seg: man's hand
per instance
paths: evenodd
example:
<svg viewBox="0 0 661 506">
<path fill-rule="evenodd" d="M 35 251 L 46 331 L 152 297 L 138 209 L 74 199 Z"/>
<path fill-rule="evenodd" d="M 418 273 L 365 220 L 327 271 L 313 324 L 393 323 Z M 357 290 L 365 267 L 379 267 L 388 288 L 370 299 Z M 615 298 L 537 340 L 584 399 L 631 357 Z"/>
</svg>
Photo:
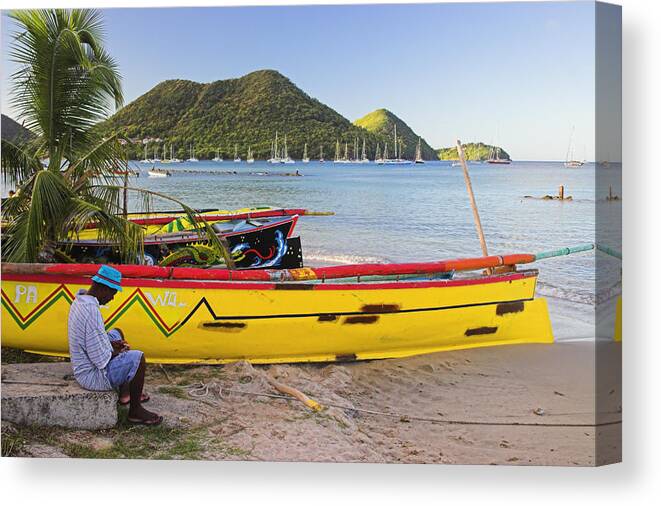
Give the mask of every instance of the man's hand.
<svg viewBox="0 0 661 506">
<path fill-rule="evenodd" d="M 115 341 L 111 341 L 111 345 L 113 350 L 112 355 L 113 357 L 116 356 L 121 353 L 130 349 L 128 343 L 122 340 L 117 340 Z"/>
</svg>

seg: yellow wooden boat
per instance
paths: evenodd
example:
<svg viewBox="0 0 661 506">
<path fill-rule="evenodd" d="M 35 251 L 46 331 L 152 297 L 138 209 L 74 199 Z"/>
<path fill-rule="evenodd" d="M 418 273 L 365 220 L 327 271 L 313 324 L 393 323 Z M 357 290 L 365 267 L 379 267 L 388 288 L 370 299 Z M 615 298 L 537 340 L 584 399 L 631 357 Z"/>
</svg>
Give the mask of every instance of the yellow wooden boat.
<svg viewBox="0 0 661 506">
<path fill-rule="evenodd" d="M 445 350 L 522 343 L 553 343 L 552 329 L 545 299 L 535 299 L 536 269 L 489 275 L 476 274 L 452 279 L 438 279 L 432 273 L 507 263 L 503 257 L 486 257 L 496 259 L 490 264 L 465 260 L 418 264 L 413 268 L 397 268 L 397 264 L 353 271 L 354 278 L 344 277 L 351 269 L 297 269 L 289 271 L 235 271 L 133 266 L 117 266 L 124 273 L 123 289 L 102 312 L 107 328 L 120 327 L 133 347 L 144 351 L 148 361 L 162 363 L 225 363 L 244 359 L 256 363 L 320 362 L 402 357 Z M 67 356 L 67 321 L 70 304 L 79 288 L 87 288 L 98 265 L 52 265 L 2 264 L 2 345 L 47 355 Z M 378 275 L 362 282 L 360 272 Z M 333 277 L 333 272 L 342 277 L 329 283 L 324 276 Z M 391 278 L 379 278 L 380 271 L 387 271 Z"/>
</svg>

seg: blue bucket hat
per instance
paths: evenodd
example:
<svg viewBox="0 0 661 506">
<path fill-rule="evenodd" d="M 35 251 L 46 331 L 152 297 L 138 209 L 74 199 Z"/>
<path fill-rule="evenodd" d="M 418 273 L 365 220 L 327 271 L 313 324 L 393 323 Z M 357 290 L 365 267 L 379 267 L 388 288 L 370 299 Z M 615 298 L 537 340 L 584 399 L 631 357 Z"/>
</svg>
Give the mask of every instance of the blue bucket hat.
<svg viewBox="0 0 661 506">
<path fill-rule="evenodd" d="M 116 269 L 106 265 L 102 265 L 99 269 L 96 275 L 92 277 L 92 281 L 102 284 L 120 292 L 122 291 L 121 282 L 122 276 L 121 272 Z"/>
</svg>

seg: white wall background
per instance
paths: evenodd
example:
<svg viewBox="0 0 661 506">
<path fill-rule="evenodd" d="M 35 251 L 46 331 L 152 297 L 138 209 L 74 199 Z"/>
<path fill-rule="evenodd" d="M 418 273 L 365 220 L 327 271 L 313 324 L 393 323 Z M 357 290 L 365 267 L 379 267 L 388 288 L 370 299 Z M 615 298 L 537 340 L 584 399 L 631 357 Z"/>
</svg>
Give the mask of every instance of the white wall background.
<svg viewBox="0 0 661 506">
<path fill-rule="evenodd" d="M 661 498 L 661 439 L 660 378 L 661 340 L 655 315 L 658 311 L 660 278 L 659 257 L 660 248 L 659 231 L 661 179 L 659 175 L 659 121 L 661 80 L 659 71 L 661 2 L 646 0 L 623 0 L 624 186 L 625 287 L 624 464 L 595 469 L 553 468 L 523 468 L 460 466 L 346 465 L 263 463 L 148 462 L 5 459 L 0 460 L 0 489 L 5 505 L 33 504 L 50 505 L 93 504 L 257 504 L 355 504 L 440 505 L 457 504 L 557 506 L 571 504 L 651 504 L 653 497 Z M 58 0 L 57 5 L 88 7 L 183 5 L 185 1 L 162 1 Z M 190 5 L 332 3 L 328 1 L 229 2 L 196 0 Z M 47 6 L 53 2 L 26 0 L 0 0 L 0 8 Z"/>
</svg>

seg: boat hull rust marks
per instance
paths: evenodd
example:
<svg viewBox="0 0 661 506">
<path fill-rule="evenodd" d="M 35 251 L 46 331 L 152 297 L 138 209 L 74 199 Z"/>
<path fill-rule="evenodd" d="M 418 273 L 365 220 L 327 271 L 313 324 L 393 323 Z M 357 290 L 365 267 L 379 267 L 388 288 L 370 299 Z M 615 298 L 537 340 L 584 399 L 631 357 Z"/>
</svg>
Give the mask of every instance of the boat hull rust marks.
<svg viewBox="0 0 661 506">
<path fill-rule="evenodd" d="M 203 329 L 208 330 L 229 331 L 229 332 L 242 330 L 246 328 L 247 324 L 243 322 L 214 321 L 216 322 L 203 322 L 201 326 Z"/>
<path fill-rule="evenodd" d="M 344 319 L 343 324 L 371 324 L 376 323 L 379 319 L 379 315 L 368 315 L 364 316 L 348 316 Z"/>
<path fill-rule="evenodd" d="M 515 302 L 510 302 L 498 304 L 496 308 L 496 315 L 501 316 L 510 313 L 515 313 L 520 312 L 524 310 L 524 305 L 523 301 L 513 301 Z"/>
<path fill-rule="evenodd" d="M 316 287 L 312 284 L 296 283 L 277 283 L 274 288 L 277 290 L 312 290 Z"/>
<path fill-rule="evenodd" d="M 483 326 L 485 327 L 470 328 L 465 331 L 465 336 L 483 335 L 494 334 L 498 331 L 498 327 Z"/>
<path fill-rule="evenodd" d="M 331 314 L 323 314 L 318 316 L 318 322 L 336 322 L 338 318 L 337 315 Z"/>
<path fill-rule="evenodd" d="M 354 352 L 349 354 L 337 354 L 335 360 L 338 362 L 352 362 L 357 360 L 357 356 Z"/>
<path fill-rule="evenodd" d="M 367 304 L 362 306 L 361 311 L 365 313 L 380 313 L 378 314 L 387 313 L 394 313 L 400 311 L 401 307 L 397 304 Z"/>
</svg>

